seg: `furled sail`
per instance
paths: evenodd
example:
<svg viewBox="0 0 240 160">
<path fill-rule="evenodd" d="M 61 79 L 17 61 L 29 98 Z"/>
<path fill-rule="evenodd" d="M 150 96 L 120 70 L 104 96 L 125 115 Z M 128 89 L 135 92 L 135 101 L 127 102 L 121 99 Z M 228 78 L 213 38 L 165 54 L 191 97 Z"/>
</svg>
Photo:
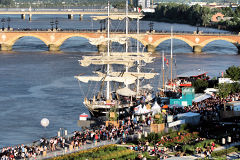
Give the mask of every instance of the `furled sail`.
<svg viewBox="0 0 240 160">
<path fill-rule="evenodd" d="M 120 64 L 124 65 L 128 67 L 131 67 L 135 64 L 133 63 L 139 60 L 140 62 L 141 60 L 145 62 L 146 63 L 152 63 L 154 58 L 155 57 L 151 57 L 133 56 L 124 56 L 124 54 L 121 55 L 123 56 L 83 56 L 83 59 L 78 62 L 83 66 L 89 66 L 91 64 L 101 65 L 106 64 Z"/>
<path fill-rule="evenodd" d="M 123 87 L 125 88 L 118 89 L 117 92 L 116 90 L 117 94 L 124 96 L 132 96 L 136 95 L 136 92 L 133 91 L 127 87 Z"/>
<path fill-rule="evenodd" d="M 99 38 L 89 38 L 89 43 L 93 45 L 94 45 L 107 44 L 105 43 L 109 40 L 108 39 L 102 36 Z M 121 44 L 125 44 L 127 40 L 127 38 L 125 37 L 113 37 L 115 38 L 111 38 L 110 41 L 113 42 L 117 42 Z"/>
<path fill-rule="evenodd" d="M 99 65 L 112 64 L 119 64 L 124 65 L 128 67 L 130 67 L 134 66 L 134 61 L 132 60 L 116 59 L 112 58 L 114 59 L 97 59 L 93 60 L 91 59 L 79 60 L 80 65 L 83 66 L 89 66 L 91 64 Z"/>
<path fill-rule="evenodd" d="M 143 52 L 145 53 L 137 52 L 129 52 L 125 53 L 121 52 L 111 52 L 110 55 L 113 56 L 124 56 L 122 55 L 127 56 L 142 56 L 147 57 L 151 56 L 152 53 L 150 52 Z M 107 55 L 107 53 L 105 52 L 101 52 L 102 55 Z"/>
<path fill-rule="evenodd" d="M 128 77 L 133 76 L 140 79 L 142 78 L 146 79 L 150 79 L 154 78 L 155 75 L 157 75 L 157 73 L 150 73 L 138 72 L 140 73 L 136 72 L 123 72 L 125 73 L 121 72 L 111 72 L 110 75 L 112 76 L 119 77 L 117 76 L 122 77 Z M 94 72 L 100 76 L 104 76 L 104 73 L 100 72 Z"/>
<path fill-rule="evenodd" d="M 125 84 L 126 85 L 132 84 L 135 83 L 136 77 L 132 76 L 126 77 L 121 77 L 105 76 L 73 76 L 77 79 L 82 82 L 87 83 L 90 81 L 108 81 L 121 82 Z"/>
</svg>

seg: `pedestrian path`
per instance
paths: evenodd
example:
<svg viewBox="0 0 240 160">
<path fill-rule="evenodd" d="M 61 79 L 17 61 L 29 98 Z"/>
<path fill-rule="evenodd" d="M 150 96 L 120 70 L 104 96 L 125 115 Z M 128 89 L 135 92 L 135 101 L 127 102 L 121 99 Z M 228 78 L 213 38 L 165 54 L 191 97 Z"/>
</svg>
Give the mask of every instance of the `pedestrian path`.
<svg viewBox="0 0 240 160">
<path fill-rule="evenodd" d="M 98 147 L 106 145 L 115 144 L 119 143 L 120 139 L 119 137 L 117 140 L 109 141 L 101 141 L 97 143 L 89 143 L 81 146 L 81 147 L 73 149 L 62 149 L 60 150 L 47 153 L 47 155 L 43 156 L 38 156 L 37 159 L 47 159 L 55 157 L 60 156 L 67 154 L 72 154 L 70 153 L 78 152 L 84 150 L 90 149 L 96 147 Z"/>
</svg>

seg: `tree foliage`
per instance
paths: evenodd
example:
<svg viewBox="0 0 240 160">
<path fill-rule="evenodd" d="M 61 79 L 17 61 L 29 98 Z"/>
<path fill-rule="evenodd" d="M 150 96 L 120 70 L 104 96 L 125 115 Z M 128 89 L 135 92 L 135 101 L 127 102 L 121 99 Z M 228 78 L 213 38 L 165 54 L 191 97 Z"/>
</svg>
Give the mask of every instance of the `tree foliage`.
<svg viewBox="0 0 240 160">
<path fill-rule="evenodd" d="M 240 66 L 234 66 L 234 65 L 230 67 L 226 70 L 226 72 L 225 76 L 232 79 L 232 80 L 236 81 L 240 80 Z"/>
<path fill-rule="evenodd" d="M 219 84 L 218 87 L 219 91 L 218 94 L 221 98 L 225 98 L 225 97 L 229 96 L 229 94 L 239 93 L 240 91 L 240 84 L 236 82 L 237 83 L 227 83 Z"/>
<path fill-rule="evenodd" d="M 4 6 L 11 7 L 9 6 L 13 4 L 13 1 L 11 0 L 0 0 L 0 4 Z"/>
<path fill-rule="evenodd" d="M 230 83 L 222 83 L 224 84 L 219 84 L 218 87 L 219 91 L 218 94 L 221 98 L 225 98 L 226 97 L 230 94 L 231 94 L 232 88 L 232 84 Z"/>
<path fill-rule="evenodd" d="M 190 6 L 186 4 L 168 3 L 162 3 L 158 5 L 156 9 L 154 10 L 157 12 L 151 15 L 150 16 L 156 19 L 160 19 L 165 18 L 173 20 L 182 21 L 186 23 L 189 23 L 193 25 L 200 25 L 205 26 L 209 24 L 212 13 L 209 7 L 201 7 L 200 5 L 196 5 Z"/>
<path fill-rule="evenodd" d="M 195 92 L 198 93 L 203 93 L 204 91 L 208 86 L 208 81 L 207 80 L 197 79 L 197 80 L 193 82 L 193 87 L 195 88 Z"/>
<path fill-rule="evenodd" d="M 205 6 L 196 5 L 190 6 L 186 4 L 180 4 L 174 3 L 170 2 L 172 3 L 163 3 L 159 4 L 155 10 L 155 13 L 150 14 L 146 14 L 145 19 L 149 18 L 154 19 L 158 21 L 171 21 L 181 23 L 187 23 L 193 25 L 218 27 L 218 25 L 225 26 L 227 30 L 230 30 L 235 32 L 239 32 L 240 30 L 240 6 L 233 10 L 229 7 L 221 8 L 216 8 L 210 9 L 209 7 Z M 221 22 L 211 22 L 211 17 L 218 12 L 219 12 L 223 13 L 225 17 L 230 17 L 230 19 L 219 21 Z"/>
</svg>

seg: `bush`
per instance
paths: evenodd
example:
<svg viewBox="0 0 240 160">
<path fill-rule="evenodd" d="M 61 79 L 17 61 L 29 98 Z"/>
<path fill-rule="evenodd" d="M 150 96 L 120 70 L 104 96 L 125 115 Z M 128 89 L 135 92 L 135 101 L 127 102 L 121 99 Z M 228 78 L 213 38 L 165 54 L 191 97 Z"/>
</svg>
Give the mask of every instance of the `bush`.
<svg viewBox="0 0 240 160">
<path fill-rule="evenodd" d="M 211 145 L 212 142 L 216 142 L 214 140 L 210 139 L 211 140 L 205 140 L 197 143 L 197 145 L 196 143 L 194 147 L 197 148 L 197 147 L 204 148 Z"/>
</svg>

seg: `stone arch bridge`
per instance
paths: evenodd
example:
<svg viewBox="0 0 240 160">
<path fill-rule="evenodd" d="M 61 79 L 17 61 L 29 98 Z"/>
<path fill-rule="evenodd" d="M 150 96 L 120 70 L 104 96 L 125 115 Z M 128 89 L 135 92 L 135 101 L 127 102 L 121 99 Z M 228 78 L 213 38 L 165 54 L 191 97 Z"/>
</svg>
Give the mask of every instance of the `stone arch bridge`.
<svg viewBox="0 0 240 160">
<path fill-rule="evenodd" d="M 48 46 L 50 51 L 58 51 L 63 42 L 72 37 L 82 37 L 87 39 L 98 38 L 102 39 L 106 37 L 106 32 L 102 32 L 96 31 L 98 32 L 74 31 L 2 31 L 0 34 L 0 43 L 2 51 L 8 51 L 12 49 L 12 47 L 17 40 L 23 37 L 29 36 L 38 38 L 42 41 Z M 216 40 L 224 40 L 229 42 L 235 45 L 238 49 L 238 53 L 240 53 L 240 35 L 226 34 L 206 34 L 200 33 L 202 34 L 186 33 L 174 33 L 172 38 L 181 40 L 185 42 L 192 47 L 194 53 L 201 53 L 203 47 L 209 43 Z M 156 47 L 161 43 L 166 40 L 171 39 L 171 33 L 150 33 L 146 32 L 138 34 L 134 33 L 131 33 L 128 35 L 129 37 L 137 40 L 143 44 L 150 52 L 154 52 Z M 111 33 L 111 37 L 126 37 L 125 33 L 121 32 L 115 32 Z M 106 48 L 106 42 L 97 44 L 99 51 L 104 51 Z"/>
</svg>

